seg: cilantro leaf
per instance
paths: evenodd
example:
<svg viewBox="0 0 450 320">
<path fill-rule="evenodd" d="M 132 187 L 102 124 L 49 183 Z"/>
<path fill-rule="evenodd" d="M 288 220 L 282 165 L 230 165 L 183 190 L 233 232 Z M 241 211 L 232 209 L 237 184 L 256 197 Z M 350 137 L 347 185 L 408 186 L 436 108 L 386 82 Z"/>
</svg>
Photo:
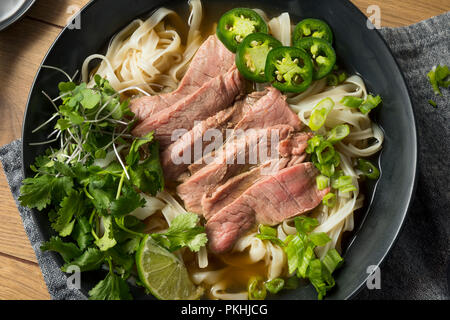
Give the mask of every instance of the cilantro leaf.
<svg viewBox="0 0 450 320">
<path fill-rule="evenodd" d="M 145 199 L 140 196 L 133 188 L 127 187 L 123 187 L 121 196 L 119 198 L 112 201 L 110 207 L 110 212 L 112 216 L 117 217 L 121 217 L 126 215 L 139 207 L 143 207 L 145 204 Z"/>
<path fill-rule="evenodd" d="M 57 202 L 58 201 L 72 190 L 73 186 L 73 180 L 67 177 L 57 177 L 50 175 L 44 175 L 36 177 L 24 179 L 22 187 L 20 188 L 21 196 L 18 198 L 22 206 L 27 206 L 30 208 L 36 208 L 41 210 L 51 203 L 54 198 Z"/>
<path fill-rule="evenodd" d="M 191 213 L 184 214 L 181 214 L 173 219 L 168 230 L 164 233 L 152 234 L 152 238 L 172 252 L 184 247 L 188 247 L 192 252 L 198 252 L 202 246 L 206 245 L 207 239 L 204 227 L 198 226 L 199 219 L 198 215 Z"/>
<path fill-rule="evenodd" d="M 62 266 L 61 269 L 62 271 L 66 272 L 70 266 L 78 266 L 80 269 L 80 271 L 85 271 L 96 270 L 101 267 L 105 260 L 105 253 L 95 248 L 90 247 L 83 252 L 80 256 Z"/>
<path fill-rule="evenodd" d="M 114 179 L 111 175 L 102 176 L 98 175 L 94 175 L 89 178 L 89 194 L 93 197 L 92 202 L 97 209 L 101 212 L 106 212 L 107 209 L 109 209 L 111 203 L 115 198 L 117 189 L 117 185 Z"/>
<path fill-rule="evenodd" d="M 81 216 L 83 217 L 78 218 L 72 233 L 71 235 L 77 243 L 79 247 L 81 250 L 85 250 L 94 240 L 94 238 L 91 233 L 91 226 L 88 220 L 85 216 Z"/>
<path fill-rule="evenodd" d="M 69 242 L 64 242 L 60 237 L 54 236 L 50 238 L 50 240 L 42 244 L 41 249 L 43 251 L 52 251 L 57 252 L 61 255 L 65 262 L 67 262 L 81 255 L 82 251 L 73 243 Z"/>
<path fill-rule="evenodd" d="M 128 166 L 132 166 L 136 164 L 140 157 L 139 150 L 142 146 L 152 141 L 154 137 L 154 135 L 153 131 L 141 138 L 138 138 L 133 141 L 128 154 L 126 158 L 126 162 Z"/>
<path fill-rule="evenodd" d="M 21 195 L 19 198 L 22 206 L 27 206 L 31 208 L 36 208 L 40 210 L 44 209 L 47 205 L 51 203 L 52 193 L 52 183 L 54 178 L 49 175 L 39 176 L 41 177 L 32 178 L 28 178 L 23 180 L 23 184 L 20 189 Z"/>
<path fill-rule="evenodd" d="M 52 224 L 52 228 L 56 231 L 62 236 L 67 236 L 71 234 L 73 228 L 74 222 L 73 217 L 81 215 L 85 209 L 83 197 L 81 194 L 73 190 L 61 203 L 61 207 L 58 211 L 56 221 Z"/>
<path fill-rule="evenodd" d="M 132 183 L 141 191 L 155 196 L 157 192 L 163 190 L 164 186 L 164 178 L 163 173 L 160 162 L 159 155 L 159 142 L 154 143 L 150 144 L 149 151 L 150 151 L 150 155 L 146 160 L 139 164 L 136 164 L 130 168 L 129 172 Z"/>
<path fill-rule="evenodd" d="M 131 294 L 130 294 L 128 285 L 124 279 L 110 271 L 104 280 L 102 280 L 92 289 L 89 292 L 90 297 L 88 298 L 91 300 L 131 300 L 132 298 Z"/>
<path fill-rule="evenodd" d="M 125 274 L 130 273 L 135 262 L 134 256 L 127 254 L 125 250 L 120 246 L 115 246 L 115 247 L 108 250 L 107 253 L 111 258 L 117 271 L 121 274 Z"/>
</svg>

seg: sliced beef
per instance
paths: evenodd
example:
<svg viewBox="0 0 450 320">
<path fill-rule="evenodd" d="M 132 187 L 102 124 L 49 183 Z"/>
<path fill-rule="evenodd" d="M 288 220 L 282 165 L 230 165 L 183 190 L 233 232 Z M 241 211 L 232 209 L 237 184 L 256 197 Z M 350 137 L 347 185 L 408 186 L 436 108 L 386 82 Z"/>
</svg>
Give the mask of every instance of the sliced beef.
<svg viewBox="0 0 450 320">
<path fill-rule="evenodd" d="M 151 131 L 155 131 L 155 137 L 159 140 L 162 150 L 163 150 L 172 143 L 172 135 L 179 129 L 191 130 L 194 126 L 194 122 L 204 120 L 231 105 L 237 96 L 243 92 L 244 86 L 244 82 L 240 74 L 237 69 L 234 67 L 225 74 L 217 77 L 204 84 L 201 88 L 171 106 L 166 108 L 146 119 L 133 129 L 132 133 L 136 136 L 143 136 Z"/>
<path fill-rule="evenodd" d="M 221 150 L 217 152 L 208 164 L 177 187 L 177 193 L 182 199 L 187 210 L 195 213 L 202 214 L 203 212 L 201 201 L 204 195 L 209 193 L 233 176 L 241 173 L 249 168 L 251 164 L 256 164 L 270 160 L 256 156 L 264 145 L 267 158 L 272 157 L 272 151 L 275 147 L 271 146 L 272 137 L 276 135 L 278 142 L 285 140 L 293 131 L 292 126 L 282 125 L 265 129 L 250 130 L 226 142 L 223 146 Z"/>
<path fill-rule="evenodd" d="M 264 177 L 275 173 L 284 168 L 289 163 L 290 159 L 288 158 L 282 158 L 269 161 L 250 170 L 233 177 L 228 180 L 222 185 L 218 186 L 213 192 L 203 194 L 201 202 L 204 217 L 208 220 L 216 213 L 236 199 L 258 180 Z"/>
<path fill-rule="evenodd" d="M 286 97 L 278 90 L 272 87 L 267 87 L 267 94 L 262 97 L 258 102 L 252 105 L 250 110 L 246 113 L 241 121 L 236 125 L 235 129 L 246 130 L 250 128 L 264 128 L 280 124 L 284 124 L 292 126 L 295 130 L 299 130 L 303 127 L 297 114 L 294 113 L 286 102 Z"/>
<path fill-rule="evenodd" d="M 286 97 L 282 95 L 280 91 L 271 87 L 258 94 L 262 95 L 255 103 L 248 105 L 248 109 L 243 112 L 243 116 L 233 129 L 237 132 L 253 129 L 266 128 L 281 124 L 292 126 L 295 130 L 300 130 L 302 126 L 299 117 L 291 109 L 285 101 Z M 192 175 L 206 165 L 206 162 L 203 158 L 188 167 Z"/>
<path fill-rule="evenodd" d="M 201 203 L 204 217 L 208 220 L 216 213 L 236 199 L 252 185 L 261 179 L 274 174 L 283 169 L 301 163 L 306 157 L 305 150 L 307 146 L 307 141 L 311 136 L 311 134 L 303 133 L 296 133 L 279 143 L 279 151 L 282 158 L 270 160 L 246 172 L 231 178 L 222 185 L 216 188 L 213 192 L 204 194 Z"/>
<path fill-rule="evenodd" d="M 221 210 L 207 222 L 206 227 L 210 248 L 213 252 L 222 253 L 231 249 L 237 239 L 257 224 L 274 225 L 292 217 L 297 216 L 315 208 L 321 201 L 324 195 L 328 193 L 329 189 L 319 191 L 316 186 L 315 177 L 318 172 L 312 163 L 308 162 L 283 169 L 276 174 L 262 179 L 250 187 L 239 197 Z"/>
<path fill-rule="evenodd" d="M 250 106 L 266 93 L 257 92 L 248 95 L 243 99 L 238 101 L 231 107 L 221 111 L 205 120 L 198 123 L 189 131 L 182 135 L 178 140 L 174 142 L 165 150 L 161 153 L 161 163 L 163 168 L 165 179 L 173 181 L 178 180 L 182 173 L 187 170 L 189 165 L 199 160 L 203 155 L 205 150 L 214 150 L 219 148 L 223 143 L 223 139 L 226 135 L 226 129 L 232 129 L 241 120 L 243 113 L 249 110 Z M 211 129 L 218 130 L 214 133 L 220 133 L 220 139 L 215 140 L 215 136 L 212 133 Z"/>
<path fill-rule="evenodd" d="M 138 119 L 142 121 L 150 115 L 153 115 L 162 110 L 170 106 L 199 89 L 205 83 L 218 76 L 227 72 L 234 64 L 234 54 L 227 49 L 215 35 L 212 35 L 203 43 L 194 56 L 185 74 L 178 87 L 175 91 L 168 93 L 159 95 L 142 97 L 131 100 L 130 108 L 136 115 Z"/>
</svg>

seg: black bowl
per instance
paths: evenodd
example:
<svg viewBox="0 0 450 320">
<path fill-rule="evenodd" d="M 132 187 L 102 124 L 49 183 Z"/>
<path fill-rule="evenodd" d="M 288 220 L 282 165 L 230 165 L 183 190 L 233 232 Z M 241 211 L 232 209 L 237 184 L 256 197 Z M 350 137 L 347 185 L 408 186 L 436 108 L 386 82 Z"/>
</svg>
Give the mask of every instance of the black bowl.
<svg viewBox="0 0 450 320">
<path fill-rule="evenodd" d="M 383 96 L 383 106 L 374 114 L 385 133 L 385 142 L 378 161 L 383 174 L 375 185 L 369 186 L 367 206 L 358 213 L 360 222 L 348 242 L 344 253 L 345 266 L 336 273 L 337 287 L 326 297 L 330 299 L 346 299 L 352 297 L 363 287 L 368 276 L 367 267 L 381 263 L 395 242 L 407 213 L 415 187 L 417 148 L 415 122 L 411 103 L 403 76 L 388 47 L 378 32 L 367 27 L 367 18 L 349 1 L 337 0 L 236 1 L 202 0 L 209 21 L 216 21 L 225 10 L 235 7 L 261 7 L 271 16 L 287 11 L 296 22 L 301 18 L 312 17 L 323 19 L 331 25 L 335 36 L 335 47 L 340 61 L 350 73 L 358 73 L 363 77 L 369 90 Z M 185 16 L 188 11 L 187 1 L 141 0 L 126 1 L 116 0 L 97 0 L 89 3 L 79 15 L 81 29 L 64 29 L 50 49 L 42 64 L 60 67 L 71 75 L 80 68 L 85 57 L 104 50 L 112 36 L 137 17 L 146 17 L 154 10 L 162 6 L 174 8 Z M 23 127 L 23 154 L 24 176 L 28 178 L 31 174 L 29 167 L 36 156 L 44 152 L 44 146 L 29 146 L 30 142 L 44 140 L 48 132 L 31 133 L 33 129 L 48 118 L 54 109 L 41 93 L 42 89 L 52 96 L 57 96 L 57 84 L 65 78 L 55 70 L 39 69 L 30 94 Z M 310 285 L 294 291 L 287 291 L 277 296 L 281 299 L 316 299 L 316 293 Z M 45 239 L 49 238 L 52 233 L 45 215 L 35 211 L 34 216 Z M 83 278 L 82 290 L 85 294 L 101 279 L 101 275 L 95 272 L 86 274 Z M 144 291 L 136 288 L 133 292 L 136 298 L 146 298 Z M 55 254 L 54 258 L 62 265 L 62 259 Z"/>
</svg>

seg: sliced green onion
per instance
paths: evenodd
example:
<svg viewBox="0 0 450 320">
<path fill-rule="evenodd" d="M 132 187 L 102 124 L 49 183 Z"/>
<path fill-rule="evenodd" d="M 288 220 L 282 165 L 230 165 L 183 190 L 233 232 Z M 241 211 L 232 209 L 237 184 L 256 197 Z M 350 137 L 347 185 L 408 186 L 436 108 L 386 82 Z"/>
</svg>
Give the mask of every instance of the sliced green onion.
<svg viewBox="0 0 450 320">
<path fill-rule="evenodd" d="M 342 124 L 335 127 L 329 132 L 327 140 L 328 141 L 333 144 L 335 144 L 337 142 L 342 140 L 349 135 L 350 131 L 350 127 L 346 124 Z"/>
<path fill-rule="evenodd" d="M 285 285 L 285 283 L 284 279 L 280 278 L 276 278 L 272 280 L 265 283 L 266 290 L 273 294 L 277 294 L 278 292 L 282 290 Z"/>
<path fill-rule="evenodd" d="M 260 234 L 262 234 L 270 236 L 277 237 L 277 231 L 276 229 L 269 226 L 263 225 L 262 224 L 259 226 L 259 230 Z"/>
<path fill-rule="evenodd" d="M 322 174 L 328 177 L 330 177 L 334 176 L 335 172 L 335 165 L 332 163 L 328 163 L 321 165 L 322 164 L 317 164 L 321 167 L 319 169 L 321 173 Z"/>
<path fill-rule="evenodd" d="M 322 201 L 322 203 L 326 206 L 331 208 L 335 206 L 336 202 L 336 197 L 334 193 L 329 193 L 325 195 Z"/>
<path fill-rule="evenodd" d="M 338 189 L 346 186 L 350 184 L 352 184 L 352 177 L 350 176 L 341 176 L 336 179 L 334 179 L 332 183 L 332 187 L 335 189 Z"/>
<path fill-rule="evenodd" d="M 429 81 L 433 88 L 434 94 L 443 96 L 439 88 L 442 87 L 446 88 L 450 85 L 450 81 L 445 81 L 445 79 L 450 75 L 450 71 L 448 67 L 449 66 L 443 65 L 445 66 L 438 65 L 433 67 L 431 71 L 427 74 Z"/>
<path fill-rule="evenodd" d="M 308 279 L 309 277 L 311 283 L 315 288 L 318 294 L 318 300 L 322 300 L 324 296 L 325 296 L 327 291 L 330 287 L 326 284 L 323 278 L 324 278 L 322 270 L 322 264 L 320 260 L 319 259 L 315 259 L 311 261 L 308 271 Z"/>
<path fill-rule="evenodd" d="M 344 193 L 354 191 L 356 190 L 356 187 L 352 184 L 344 186 L 340 188 L 339 187 L 339 191 Z"/>
<path fill-rule="evenodd" d="M 379 105 L 382 101 L 381 97 L 378 95 L 375 97 L 371 96 L 373 95 L 368 95 L 368 96 L 365 102 L 361 105 L 360 105 L 359 109 L 363 114 L 367 114 L 368 113 L 373 109 Z"/>
<path fill-rule="evenodd" d="M 307 273 L 308 267 L 310 263 L 315 257 L 314 247 L 312 245 L 308 245 L 304 251 L 302 255 L 301 260 L 298 266 L 297 271 L 297 276 L 300 278 L 305 278 Z"/>
<path fill-rule="evenodd" d="M 316 131 L 321 128 L 324 124 L 329 113 L 334 106 L 334 101 L 330 98 L 326 98 L 322 100 L 313 108 L 311 116 L 309 120 L 309 124 L 307 125 L 312 129 L 310 130 Z"/>
<path fill-rule="evenodd" d="M 351 96 L 345 96 L 341 99 L 340 103 L 345 106 L 352 108 L 359 108 L 359 106 L 365 101 L 361 98 L 359 98 Z"/>
<path fill-rule="evenodd" d="M 316 178 L 317 189 L 322 190 L 328 187 L 330 182 L 330 179 L 327 177 L 323 175 L 318 175 Z"/>
<path fill-rule="evenodd" d="M 317 147 L 322 143 L 323 139 L 323 137 L 319 135 L 317 135 L 312 138 L 308 140 L 308 145 L 306 149 L 306 152 L 310 154 L 314 152 Z"/>
<path fill-rule="evenodd" d="M 330 241 L 331 241 L 330 237 L 325 233 L 324 232 L 320 232 L 318 233 L 313 233 L 309 234 L 309 237 L 312 242 L 317 246 L 323 246 L 329 242 Z"/>
<path fill-rule="evenodd" d="M 305 234 L 310 232 L 316 227 L 320 224 L 319 223 L 317 219 L 312 218 L 305 216 L 299 216 L 294 219 L 294 223 L 296 228 L 299 233 L 303 233 Z"/>
<path fill-rule="evenodd" d="M 328 250 L 328 251 L 325 256 L 322 260 L 323 265 L 325 266 L 330 273 L 333 273 L 335 269 L 342 265 L 343 261 L 343 259 L 339 254 L 335 248 Z"/>
<path fill-rule="evenodd" d="M 340 157 L 338 153 L 335 153 L 335 154 L 332 160 L 331 161 L 331 162 L 336 168 L 340 163 Z"/>
<path fill-rule="evenodd" d="M 248 287 L 248 296 L 249 300 L 264 300 L 266 296 L 267 292 L 264 283 L 260 277 L 253 277 L 249 280 Z"/>
<path fill-rule="evenodd" d="M 333 146 L 330 142 L 322 142 L 320 146 L 317 148 L 316 153 L 317 159 L 320 164 L 323 164 L 328 163 L 333 160 L 335 154 L 335 150 Z"/>
<path fill-rule="evenodd" d="M 378 179 L 380 175 L 380 172 L 376 166 L 374 165 L 369 161 L 365 159 L 359 158 L 357 161 L 357 167 L 367 178 L 372 179 Z"/>
</svg>

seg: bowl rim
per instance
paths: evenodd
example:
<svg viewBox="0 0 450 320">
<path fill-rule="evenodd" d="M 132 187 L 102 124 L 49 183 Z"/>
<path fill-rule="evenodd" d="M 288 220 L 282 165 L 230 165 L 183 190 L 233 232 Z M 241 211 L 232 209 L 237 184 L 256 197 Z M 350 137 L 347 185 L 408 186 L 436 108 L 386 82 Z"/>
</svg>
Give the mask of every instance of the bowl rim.
<svg viewBox="0 0 450 320">
<path fill-rule="evenodd" d="M 379 268 L 385 262 L 387 257 L 397 242 L 405 224 L 406 217 L 410 210 L 413 202 L 417 186 L 418 160 L 418 147 L 419 143 L 417 137 L 417 122 L 412 104 L 410 90 L 406 81 L 405 76 L 398 63 L 391 49 L 377 28 L 374 28 L 375 34 L 384 44 L 393 60 L 398 72 L 400 75 L 407 94 L 406 101 L 407 103 L 405 107 L 411 110 L 411 114 L 413 121 L 410 123 L 413 134 L 412 139 L 414 143 L 410 146 L 413 159 L 411 159 L 411 166 L 413 169 L 412 183 L 408 191 L 408 195 L 407 204 L 401 213 L 401 221 L 397 227 L 395 232 L 389 245 L 375 265 Z M 50 46 L 41 62 L 31 85 L 27 100 L 22 126 L 22 172 L 24 179 L 26 176 L 26 170 L 24 160 L 24 152 L 25 148 L 24 144 L 25 124 L 27 120 L 28 109 L 30 108 L 30 102 L 33 90 L 37 83 L 37 79 L 42 69 L 44 62 L 52 52 L 53 48 L 63 34 L 68 28 L 67 24 L 60 32 Z M 340 2 L 340 4 L 346 7 L 361 18 L 367 21 L 368 19 L 360 9 L 356 5 L 349 1 L 345 0 L 333 0 Z M 355 298 L 362 289 L 370 275 L 369 273 L 349 294 L 342 299 L 347 300 Z M 84 5 L 74 17 L 75 18 L 91 7 L 97 0 L 91 0 Z M 41 234 L 41 230 L 36 230 Z M 33 213 L 36 210 L 32 209 Z M 364 223 L 361 224 L 362 228 Z M 33 2 L 36 0 L 30 0 Z"/>
<path fill-rule="evenodd" d="M 384 44 L 393 59 L 398 72 L 400 75 L 407 94 L 407 107 L 411 110 L 412 120 L 411 124 L 413 133 L 412 140 L 413 140 L 412 151 L 414 155 L 411 164 L 413 168 L 413 182 L 408 193 L 408 204 L 403 210 L 401 223 L 397 226 L 396 231 L 387 249 L 382 256 L 376 266 L 379 269 L 381 265 L 385 262 L 387 257 L 397 242 L 401 233 L 404 228 L 406 218 L 411 208 L 411 206 L 415 196 L 417 185 L 417 178 L 418 168 L 417 164 L 418 160 L 418 154 L 419 142 L 417 138 L 417 121 L 411 99 L 411 94 L 404 74 L 400 67 L 398 62 L 393 53 L 392 50 L 385 39 L 377 28 L 374 28 L 376 35 Z M 355 4 L 350 1 L 338 0 L 345 5 L 356 14 L 368 21 L 368 18 L 364 14 Z M 370 276 L 370 273 L 360 285 L 355 288 L 345 299 L 346 300 L 354 298 L 363 288 L 364 284 Z"/>
<path fill-rule="evenodd" d="M 8 18 L 2 21 L 0 21 L 0 31 L 4 30 L 17 21 L 29 10 L 36 0 L 25 0 L 25 1 L 21 7 L 16 11 Z"/>
</svg>

